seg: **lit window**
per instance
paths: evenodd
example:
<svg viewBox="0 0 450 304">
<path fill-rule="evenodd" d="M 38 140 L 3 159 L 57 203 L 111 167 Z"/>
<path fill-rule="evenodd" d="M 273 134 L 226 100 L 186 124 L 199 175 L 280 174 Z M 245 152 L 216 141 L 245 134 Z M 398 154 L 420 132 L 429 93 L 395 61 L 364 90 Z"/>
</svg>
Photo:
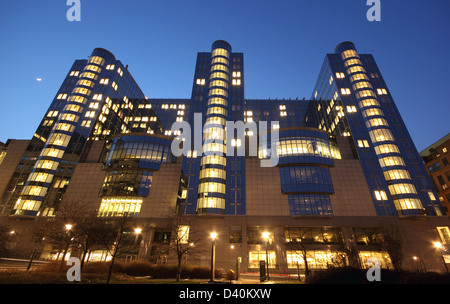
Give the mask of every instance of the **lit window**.
<svg viewBox="0 0 450 304">
<path fill-rule="evenodd" d="M 71 71 L 69 76 L 78 76 L 79 75 L 79 71 Z"/>
<path fill-rule="evenodd" d="M 366 125 L 369 129 L 371 127 L 384 126 L 389 126 L 389 125 L 386 119 L 382 118 L 373 118 L 375 119 L 371 119 L 367 121 L 366 120 Z"/>
<path fill-rule="evenodd" d="M 179 225 L 178 228 L 178 242 L 182 244 L 187 244 L 189 239 L 189 234 L 190 226 L 186 225 Z"/>
<path fill-rule="evenodd" d="M 123 72 L 121 68 L 119 67 L 117 71 L 120 76 L 123 76 Z"/>
<path fill-rule="evenodd" d="M 280 105 L 279 108 L 281 110 L 285 110 L 286 108 L 286 106 L 284 105 Z"/>
<path fill-rule="evenodd" d="M 229 52 L 226 50 L 222 48 L 216 48 L 218 49 L 214 49 L 212 53 L 212 57 L 219 56 L 229 57 Z"/>
<path fill-rule="evenodd" d="M 396 180 L 400 180 L 404 179 L 411 180 L 410 173 L 409 175 L 408 171 L 400 169 L 395 169 L 393 170 L 385 171 L 384 174 L 386 181 Z"/>
<path fill-rule="evenodd" d="M 341 88 L 341 94 L 343 95 L 347 95 L 351 94 L 351 92 L 349 88 Z"/>
<path fill-rule="evenodd" d="M 347 50 L 342 53 L 342 57 L 344 60 L 348 58 L 354 57 L 359 58 L 359 57 L 355 50 Z"/>
<path fill-rule="evenodd" d="M 379 190 L 381 191 L 373 191 L 375 192 L 375 196 L 377 200 L 381 201 L 382 200 L 387 200 L 387 197 L 385 191 Z"/>
<path fill-rule="evenodd" d="M 287 116 L 287 112 L 285 111 L 281 111 L 280 114 L 280 116 L 285 117 L 283 116 Z"/>
<path fill-rule="evenodd" d="M 116 65 L 110 65 L 112 64 L 108 65 L 107 65 L 106 69 L 109 70 L 114 70 L 115 66 Z"/>
<path fill-rule="evenodd" d="M 387 93 L 386 89 L 377 89 L 378 94 L 381 95 L 386 95 Z"/>
<path fill-rule="evenodd" d="M 239 79 L 233 79 L 232 81 L 232 85 L 241 85 L 241 80 Z"/>
<path fill-rule="evenodd" d="M 428 193 L 430 200 L 434 201 L 435 199 L 436 201 L 436 198 L 433 192 L 432 191 L 428 191 Z"/>
<path fill-rule="evenodd" d="M 104 79 L 106 78 L 100 80 L 100 84 L 108 85 L 107 84 L 109 83 L 109 79 Z"/>
<path fill-rule="evenodd" d="M 384 144 L 375 147 L 375 151 L 377 155 L 384 154 L 392 153 L 396 153 L 400 154 L 400 152 L 398 148 L 395 144 Z"/>
<path fill-rule="evenodd" d="M 241 145 L 241 140 L 239 139 L 232 139 L 231 142 L 231 146 L 236 147 L 240 147 Z"/>
<path fill-rule="evenodd" d="M 93 99 L 96 100 L 101 100 L 102 98 L 102 94 L 94 94 Z"/>
<path fill-rule="evenodd" d="M 447 153 L 447 148 L 444 147 L 442 150 L 443 153 Z"/>
<path fill-rule="evenodd" d="M 413 184 L 403 183 L 401 184 L 396 184 L 390 185 L 388 186 L 390 191 L 392 195 L 405 194 L 417 194 L 417 192 Z"/>
<path fill-rule="evenodd" d="M 443 244 L 449 244 L 450 242 L 450 231 L 449 227 L 443 226 L 445 227 L 437 227 L 437 229 L 439 233 L 441 240 Z"/>
<path fill-rule="evenodd" d="M 81 108 L 80 107 L 79 105 L 69 104 L 71 105 L 66 106 L 66 110 L 68 111 L 79 112 Z"/>
<path fill-rule="evenodd" d="M 74 91 L 74 93 L 86 95 L 90 95 L 91 93 L 91 91 L 85 88 L 81 87 L 77 87 Z"/>
<path fill-rule="evenodd" d="M 118 88 L 118 85 L 114 82 L 113 81 L 112 86 L 114 89 L 115 90 L 119 89 Z"/>
<path fill-rule="evenodd" d="M 92 56 L 94 57 L 90 57 L 89 61 L 87 62 L 96 64 L 100 65 L 102 65 L 106 62 L 105 61 L 102 57 L 96 56 Z"/>
<path fill-rule="evenodd" d="M 99 105 L 99 103 L 97 102 L 92 102 L 91 104 L 90 102 L 89 108 L 97 109 Z"/>
<path fill-rule="evenodd" d="M 336 78 L 340 79 L 345 78 L 345 74 L 341 72 L 337 72 L 339 73 L 336 73 Z M 331 85 L 331 81 L 330 79 L 330 83 Z"/>
<path fill-rule="evenodd" d="M 94 87 L 94 83 L 92 81 L 84 79 L 83 79 L 79 81 L 77 85 L 79 85 L 86 86 L 91 88 Z"/>
<path fill-rule="evenodd" d="M 94 72 L 101 73 L 102 69 L 100 67 L 93 65 L 87 65 L 85 68 L 85 70 L 93 71 Z"/>
<path fill-rule="evenodd" d="M 47 117 L 56 117 L 58 115 L 58 111 L 49 111 L 47 115 Z"/>
<path fill-rule="evenodd" d="M 347 112 L 350 113 L 357 112 L 357 110 L 355 106 L 347 106 Z"/>
<path fill-rule="evenodd" d="M 232 75 L 233 77 L 240 78 L 241 76 L 241 72 L 239 71 L 234 71 Z"/>
<path fill-rule="evenodd" d="M 362 147 L 361 148 L 365 147 L 365 148 L 369 147 L 369 144 L 367 140 L 360 140 L 356 141 L 358 142 L 358 147 Z"/>
<path fill-rule="evenodd" d="M 382 168 L 389 166 L 405 166 L 405 164 L 402 158 L 400 157 L 394 156 L 390 156 L 392 157 L 387 157 L 379 159 L 380 164 Z"/>
<path fill-rule="evenodd" d="M 196 82 L 197 85 L 205 85 L 205 79 L 197 79 Z"/>
<path fill-rule="evenodd" d="M 390 130 L 386 129 L 377 129 L 370 131 L 369 134 L 373 143 L 377 142 L 390 141 L 395 141 L 395 140 Z"/>
<path fill-rule="evenodd" d="M 57 98 L 58 99 L 66 99 L 67 98 L 67 94 L 59 94 Z"/>
</svg>

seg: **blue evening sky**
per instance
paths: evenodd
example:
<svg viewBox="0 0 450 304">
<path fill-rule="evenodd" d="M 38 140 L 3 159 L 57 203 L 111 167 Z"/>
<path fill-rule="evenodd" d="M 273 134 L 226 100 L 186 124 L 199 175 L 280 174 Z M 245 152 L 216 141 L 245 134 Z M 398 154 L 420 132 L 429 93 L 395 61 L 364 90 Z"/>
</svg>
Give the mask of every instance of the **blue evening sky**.
<svg viewBox="0 0 450 304">
<path fill-rule="evenodd" d="M 381 0 L 381 22 L 368 22 L 366 0 L 288 0 L 273 1 L 259 0 L 224 1 L 202 0 L 81 0 L 81 22 L 68 22 L 66 0 L 32 0 L 10 1 L 0 0 L 0 57 L 1 62 L 0 85 L 0 141 L 4 142 L 8 139 L 30 139 L 75 59 L 87 58 L 95 47 L 105 47 L 126 65 L 147 97 L 189 98 L 191 94 L 196 53 L 210 50 L 212 42 L 219 39 L 227 40 L 236 52 L 245 52 L 245 98 L 310 98 L 325 54 L 332 53 L 336 45 L 347 40 L 353 41 L 360 53 L 373 53 L 419 152 L 448 133 L 450 70 L 450 0 L 419 1 Z"/>
</svg>

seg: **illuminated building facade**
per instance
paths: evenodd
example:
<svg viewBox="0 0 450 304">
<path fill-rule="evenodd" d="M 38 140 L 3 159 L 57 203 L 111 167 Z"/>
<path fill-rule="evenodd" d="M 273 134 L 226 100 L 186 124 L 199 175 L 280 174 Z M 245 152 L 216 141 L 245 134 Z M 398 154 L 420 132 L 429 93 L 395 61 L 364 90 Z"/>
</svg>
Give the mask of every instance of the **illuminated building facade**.
<svg viewBox="0 0 450 304">
<path fill-rule="evenodd" d="M 84 201 L 99 218 L 131 217 L 142 230 L 136 255 L 139 259 L 159 263 L 174 261 L 169 245 L 181 234 L 180 242 L 199 252 L 188 256 L 189 262 L 209 265 L 210 232 L 217 232 L 217 266 L 234 269 L 237 260 L 241 261 L 241 271 L 257 271 L 260 260 L 266 260 L 273 273 L 297 273 L 297 266 L 305 269 L 305 249 L 309 269 L 322 269 L 332 266 L 350 264 L 363 268 L 368 257 L 378 257 L 383 267 L 394 267 L 385 239 L 394 237 L 403 240 L 404 267 L 416 269 L 413 258 L 419 252 L 431 269 L 443 270 L 441 253 L 428 245 L 438 241 L 446 245 L 449 241 L 449 222 L 425 169 L 372 55 L 358 54 L 354 45 L 348 41 L 338 45 L 333 54 L 327 54 L 310 100 L 300 99 L 247 99 L 244 94 L 244 55 L 233 51 L 229 43 L 220 40 L 213 43 L 210 52 L 198 52 L 191 98 L 161 99 L 145 97 L 125 66 L 106 50 L 96 48 L 88 60 L 76 60 L 31 141 L 10 140 L 0 149 L 0 181 L 2 221 L 23 233 L 23 242 L 17 248 L 31 246 L 43 221 L 57 217 L 60 207 Z M 182 141 L 184 154 L 175 157 L 172 144 L 182 135 L 181 130 L 171 128 L 175 122 L 186 122 L 191 126 L 192 142 Z M 39 240 L 40 256 L 53 258 L 51 251 Z M 246 129 L 227 129 L 228 122 L 242 122 Z M 348 254 L 350 248 L 356 248 L 358 254 L 355 261 Z M 273 161 L 274 166 L 262 166 L 263 161 Z M 195 131 L 199 121 L 200 133 Z"/>
<path fill-rule="evenodd" d="M 419 153 L 425 163 L 425 167 L 432 179 L 432 181 L 438 194 L 438 198 L 447 212 L 450 210 L 450 176 L 449 159 L 448 154 L 450 150 L 450 133 L 437 141 Z"/>
</svg>

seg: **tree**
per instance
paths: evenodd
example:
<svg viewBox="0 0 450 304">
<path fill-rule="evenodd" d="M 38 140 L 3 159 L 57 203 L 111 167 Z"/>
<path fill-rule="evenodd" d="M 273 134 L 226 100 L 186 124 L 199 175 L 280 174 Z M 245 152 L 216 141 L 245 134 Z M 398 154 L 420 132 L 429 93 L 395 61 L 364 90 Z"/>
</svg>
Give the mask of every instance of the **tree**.
<svg viewBox="0 0 450 304">
<path fill-rule="evenodd" d="M 298 230 L 298 234 L 296 238 L 290 241 L 287 245 L 287 246 L 302 258 L 304 262 L 305 268 L 305 276 L 308 276 L 310 273 L 307 258 L 308 249 L 309 251 L 313 243 L 313 239 L 309 237 L 307 237 L 311 234 L 312 228 L 302 228 Z"/>
<path fill-rule="evenodd" d="M 119 253 L 119 249 L 121 248 L 124 230 L 126 224 L 129 219 L 128 215 L 123 215 L 123 217 L 117 219 L 111 222 L 111 229 L 107 229 L 103 239 L 105 246 L 111 253 L 111 262 L 109 268 L 107 280 L 107 284 L 109 283 L 113 268 L 115 260 Z M 118 231 L 113 244 L 110 244 L 111 237 L 114 233 L 114 231 Z"/>
<path fill-rule="evenodd" d="M 83 267 L 87 254 L 91 247 L 99 242 L 99 236 L 105 234 L 105 221 L 97 216 L 97 210 L 94 210 L 90 205 L 82 200 L 75 201 L 65 201 L 60 207 L 53 222 L 47 228 L 47 238 L 51 240 L 55 245 L 59 245 L 61 251 L 65 252 L 61 260 L 61 265 L 63 265 L 66 253 L 69 248 L 69 245 L 81 249 L 81 268 Z"/>
<path fill-rule="evenodd" d="M 11 233 L 7 226 L 3 225 L 1 225 L 0 228 L 0 257 L 6 250 L 11 240 Z"/>
<path fill-rule="evenodd" d="M 386 227 L 382 229 L 383 237 L 383 241 L 380 248 L 388 253 L 391 260 L 393 266 L 396 271 L 400 271 L 402 266 L 404 254 L 403 253 L 403 243 L 399 235 L 399 230 L 397 226 L 389 226 L 391 227 Z"/>
<path fill-rule="evenodd" d="M 170 250 L 174 251 L 176 255 L 177 261 L 177 266 L 176 281 L 180 281 L 182 270 L 187 262 L 188 253 L 191 257 L 200 251 L 198 245 L 201 239 L 201 238 L 195 230 L 195 223 L 196 215 L 183 215 L 176 212 L 174 221 L 172 227 L 172 241 L 170 245 Z"/>
</svg>

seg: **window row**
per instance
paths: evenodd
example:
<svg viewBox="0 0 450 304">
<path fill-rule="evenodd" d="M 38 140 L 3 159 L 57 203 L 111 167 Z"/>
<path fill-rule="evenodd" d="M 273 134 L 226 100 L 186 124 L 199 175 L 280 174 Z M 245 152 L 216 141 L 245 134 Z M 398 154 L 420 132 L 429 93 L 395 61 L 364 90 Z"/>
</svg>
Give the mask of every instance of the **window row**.
<svg viewBox="0 0 450 304">
<path fill-rule="evenodd" d="M 289 203 L 290 215 L 324 215 L 328 216 L 333 214 L 330 199 L 328 195 L 289 195 L 288 199 Z"/>
<path fill-rule="evenodd" d="M 392 166 L 405 166 L 405 164 L 402 158 L 401 157 L 393 156 L 388 156 L 390 157 L 386 157 L 379 159 L 380 166 L 383 167 L 381 168 Z"/>
<path fill-rule="evenodd" d="M 200 172 L 199 179 L 208 178 L 219 178 L 225 180 L 226 178 L 226 170 L 219 169 L 213 168 L 208 168 L 200 170 Z"/>
<path fill-rule="evenodd" d="M 220 89 L 214 88 L 216 89 L 213 89 L 209 90 L 208 96 L 216 95 L 228 97 L 228 92 L 226 90 Z"/>
<path fill-rule="evenodd" d="M 394 199 L 394 205 L 395 205 L 397 210 L 403 210 L 418 209 L 423 209 L 420 199 L 408 198 L 406 199 Z"/>
<path fill-rule="evenodd" d="M 152 179 L 153 172 L 147 171 L 135 171 L 127 170 L 125 171 L 113 171 L 107 172 L 100 194 L 101 196 L 118 195 L 129 195 L 148 196 L 150 190 Z"/>
<path fill-rule="evenodd" d="M 395 141 L 393 135 L 389 129 L 383 129 L 377 129 L 370 131 L 369 132 L 369 133 L 371 140 L 373 143 L 387 141 Z"/>
<path fill-rule="evenodd" d="M 411 180 L 411 178 L 409 172 L 405 170 L 400 169 L 397 169 L 393 170 L 385 171 L 384 174 L 386 181 L 396 180 L 403 179 L 407 179 Z"/>
<path fill-rule="evenodd" d="M 332 183 L 330 174 L 328 168 L 319 167 L 301 166 L 295 166 L 293 167 L 282 167 L 279 169 L 280 175 L 281 186 L 283 193 L 306 192 L 325 192 L 332 193 L 333 191 Z"/>
<path fill-rule="evenodd" d="M 103 198 L 98 212 L 98 216 L 102 217 L 111 216 L 122 216 L 127 215 L 132 216 L 136 216 L 139 214 L 142 204 L 143 200 L 141 198 L 137 198 L 129 197 L 131 198 L 124 197 L 120 197 L 114 198 Z"/>
<path fill-rule="evenodd" d="M 225 209 L 225 199 L 221 198 L 213 197 L 203 197 L 197 199 L 197 209 L 216 208 L 221 209 Z"/>
<path fill-rule="evenodd" d="M 400 155 L 400 152 L 397 146 L 393 144 L 382 144 L 384 145 L 377 146 L 374 148 L 377 155 L 383 154 L 394 153 L 399 153 Z"/>
<path fill-rule="evenodd" d="M 219 56 L 223 56 L 229 58 L 229 52 L 225 49 L 221 48 L 217 48 L 212 51 L 212 57 Z"/>
<path fill-rule="evenodd" d="M 389 190 L 391 194 L 391 195 L 406 194 L 417 194 L 417 192 L 414 185 L 412 184 L 404 183 L 400 183 L 402 184 L 395 184 L 389 185 Z"/>
</svg>

